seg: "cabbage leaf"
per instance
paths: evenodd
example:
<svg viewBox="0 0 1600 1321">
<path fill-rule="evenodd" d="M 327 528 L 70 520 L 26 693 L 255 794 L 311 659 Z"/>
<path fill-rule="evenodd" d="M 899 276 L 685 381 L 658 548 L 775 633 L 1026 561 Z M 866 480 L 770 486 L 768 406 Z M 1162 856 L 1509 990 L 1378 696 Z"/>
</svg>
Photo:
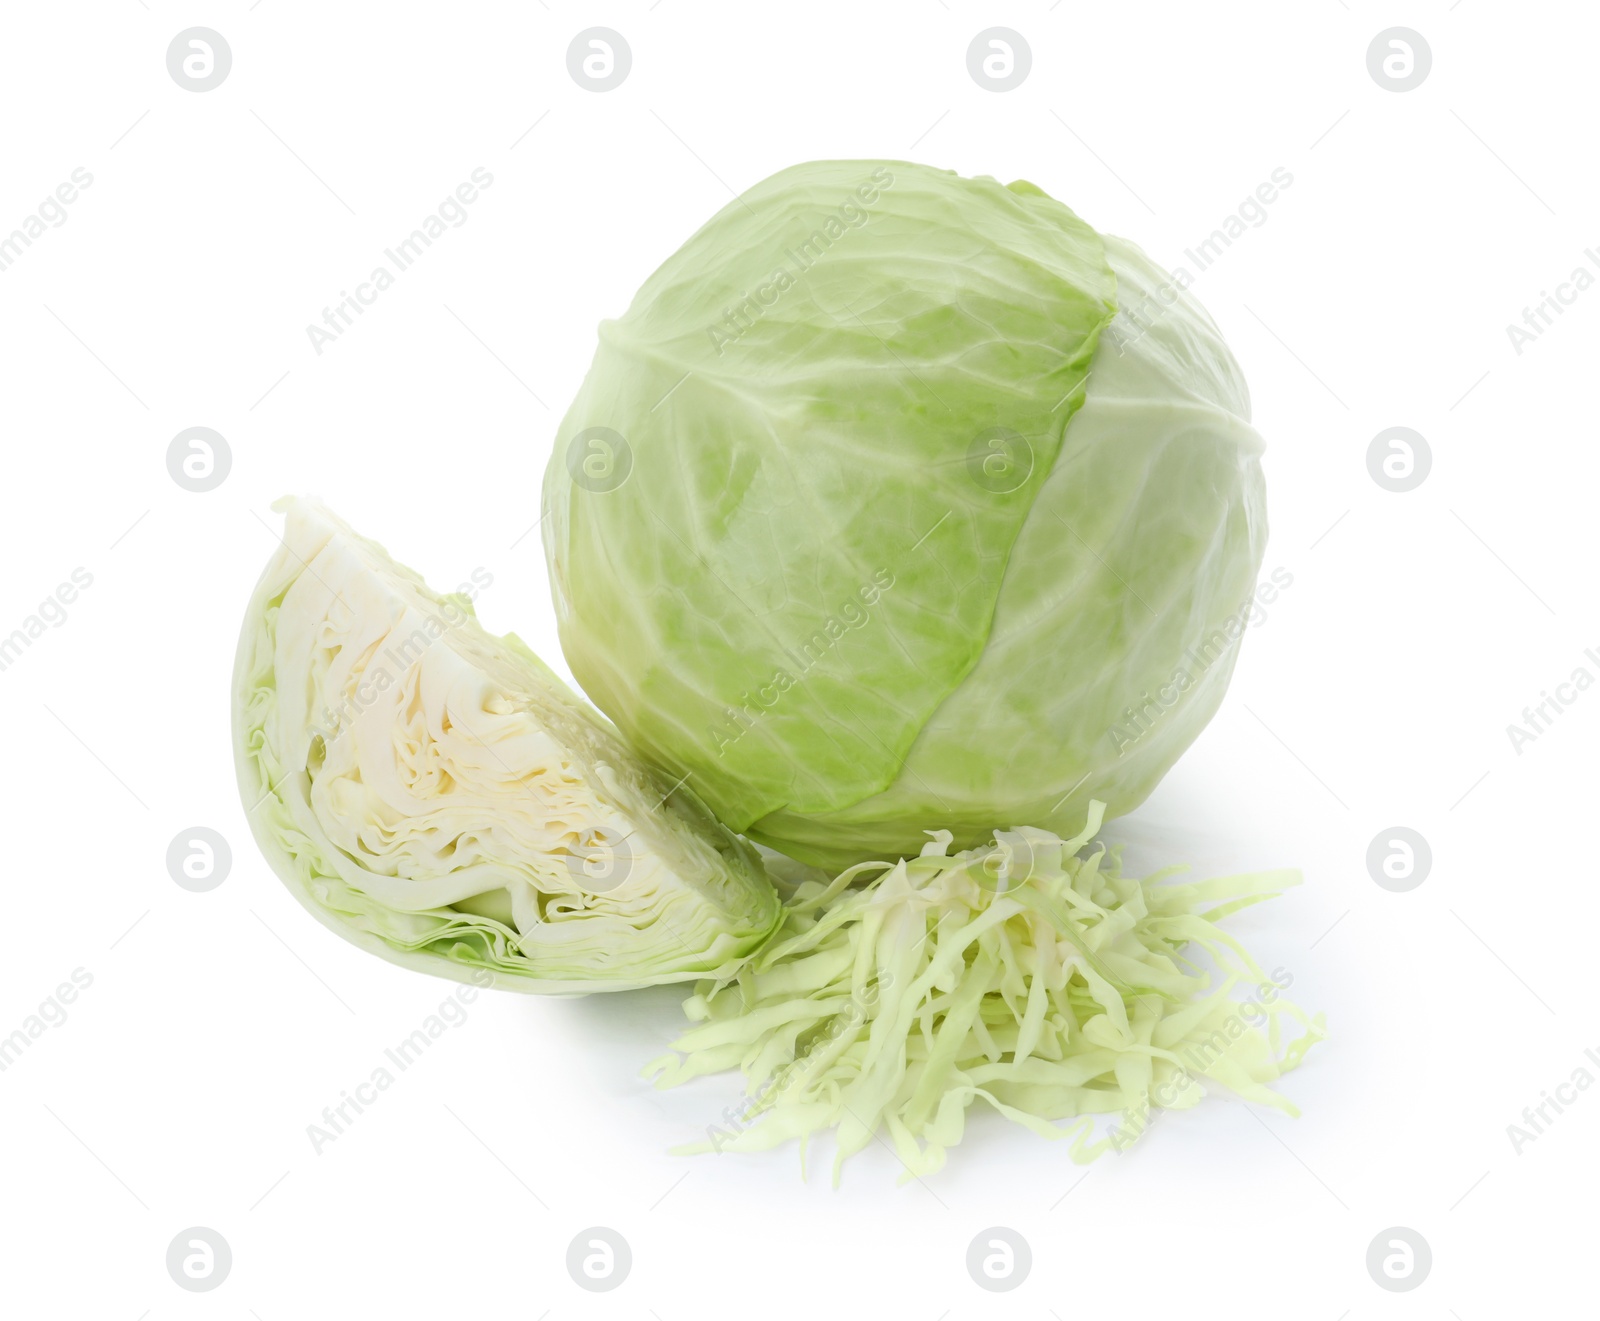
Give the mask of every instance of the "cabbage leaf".
<svg viewBox="0 0 1600 1321">
<path fill-rule="evenodd" d="M 514 634 L 499 639 L 481 628 L 465 595 L 441 595 L 314 501 L 287 499 L 285 532 L 247 610 L 235 667 L 234 726 L 238 784 L 259 846 L 286 885 L 325 924 L 355 943 L 396 963 L 464 981 L 487 972 L 504 988 L 562 993 L 617 989 L 705 976 L 757 948 L 781 919 L 780 901 L 754 849 L 717 823 L 690 790 L 643 767 L 607 723 L 577 698 Z"/>
</svg>

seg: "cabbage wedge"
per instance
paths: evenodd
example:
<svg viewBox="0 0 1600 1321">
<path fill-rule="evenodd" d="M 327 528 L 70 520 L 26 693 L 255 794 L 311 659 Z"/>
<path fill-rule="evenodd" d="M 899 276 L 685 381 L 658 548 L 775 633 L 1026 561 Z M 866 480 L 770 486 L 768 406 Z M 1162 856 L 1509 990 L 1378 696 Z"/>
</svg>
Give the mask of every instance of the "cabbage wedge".
<svg viewBox="0 0 1600 1321">
<path fill-rule="evenodd" d="M 238 782 L 257 842 L 279 876 L 316 917 L 350 941 L 397 964 L 459 980 L 482 980 L 485 970 L 503 988 L 568 994 L 708 977 L 759 947 L 781 920 L 780 901 L 755 850 L 712 818 L 686 783 L 673 784 L 639 762 L 607 722 L 579 699 L 514 634 L 495 638 L 477 622 L 467 595 L 441 595 L 315 501 L 286 498 L 274 507 L 287 514 L 285 534 L 249 605 L 235 662 L 233 720 Z"/>
</svg>

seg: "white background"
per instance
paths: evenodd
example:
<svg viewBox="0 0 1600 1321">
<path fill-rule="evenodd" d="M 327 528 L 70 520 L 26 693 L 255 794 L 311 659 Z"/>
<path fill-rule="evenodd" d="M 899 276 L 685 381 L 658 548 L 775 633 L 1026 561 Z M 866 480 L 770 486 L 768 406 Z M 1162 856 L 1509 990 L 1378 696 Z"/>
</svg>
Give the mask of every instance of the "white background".
<svg viewBox="0 0 1600 1321">
<path fill-rule="evenodd" d="M 0 678 L 8 794 L 0 1035 L 19 1026 L 80 966 L 94 983 L 0 1078 L 0 1311 L 26 1317 L 645 1316 L 1232 1316 L 1485 1318 L 1594 1307 L 1592 1170 L 1600 1148 L 1600 1088 L 1517 1152 L 1505 1130 L 1599 1048 L 1592 964 L 1596 690 L 1518 755 L 1505 729 L 1600 646 L 1593 588 L 1597 292 L 1588 292 L 1520 356 L 1505 330 L 1600 243 L 1593 155 L 1595 16 L 1579 6 L 1313 1 L 1232 5 L 1037 3 L 342 5 L 111 1 L 7 6 L 0 49 L 0 235 L 82 166 L 95 182 L 0 278 L 5 484 L 0 634 L 15 628 L 79 565 L 94 583 Z M 983 1115 L 940 1175 L 900 1186 L 890 1153 L 864 1152 L 836 1192 L 787 1152 L 674 1159 L 740 1092 L 732 1075 L 657 1096 L 636 1075 L 677 1029 L 679 991 L 567 1001 L 491 995 L 320 1156 L 305 1132 L 451 989 L 349 948 L 302 911 L 257 856 L 235 793 L 226 720 L 238 617 L 274 545 L 274 497 L 312 491 L 443 589 L 487 567 L 479 615 L 560 663 L 534 522 L 547 449 L 605 316 L 618 315 L 647 273 L 736 191 L 793 162 L 819 157 L 904 158 L 1036 184 L 1172 265 L 1282 165 L 1295 182 L 1195 286 L 1245 367 L 1268 450 L 1273 566 L 1295 579 L 1248 640 L 1223 712 L 1142 810 L 1111 828 L 1142 865 L 1189 859 L 1209 871 L 1299 865 L 1307 884 L 1231 924 L 1333 1032 L 1283 1087 L 1305 1110 L 1297 1121 L 1221 1099 L 1161 1121 L 1133 1152 L 1078 1171 L 1063 1148 Z M 305 330 L 480 165 L 494 185 L 347 333 L 318 356 Z M 966 1274 L 966 1245 L 988 1225 L 1013 1227 L 1033 1245 L 1033 1275 L 1011 1294 L 983 1293 Z M 206 895 L 179 890 L 165 870 L 168 841 L 194 824 L 221 830 L 235 850 L 229 879 Z M 583 1292 L 564 1269 L 568 1241 L 593 1224 L 628 1238 L 633 1274 L 612 1294 Z M 217 1292 L 184 1293 L 164 1268 L 173 1235 L 198 1224 L 225 1236 L 235 1264 Z M 1369 1241 L 1398 1224 L 1432 1244 L 1433 1273 L 1415 1293 L 1382 1291 L 1364 1266 Z M 1368 842 L 1395 824 L 1423 832 L 1435 861 L 1420 889 L 1390 894 L 1367 874 Z M 1407 495 L 1380 490 L 1365 466 L 1372 436 L 1400 424 L 1428 438 L 1433 471 Z M 614 92 L 582 90 L 565 68 L 572 36 L 600 23 L 626 36 L 634 68 Z M 966 72 L 968 42 L 995 23 L 1025 35 L 1034 66 L 1016 91 L 984 91 Z M 215 91 L 184 91 L 164 63 L 173 35 L 198 23 L 227 37 L 234 67 Z M 194 425 L 225 435 L 234 467 L 216 491 L 182 491 L 164 466 L 172 436 Z M 1434 52 L 1428 80 L 1398 95 L 1368 76 L 1367 45 L 1393 24 L 1420 30 Z"/>
</svg>

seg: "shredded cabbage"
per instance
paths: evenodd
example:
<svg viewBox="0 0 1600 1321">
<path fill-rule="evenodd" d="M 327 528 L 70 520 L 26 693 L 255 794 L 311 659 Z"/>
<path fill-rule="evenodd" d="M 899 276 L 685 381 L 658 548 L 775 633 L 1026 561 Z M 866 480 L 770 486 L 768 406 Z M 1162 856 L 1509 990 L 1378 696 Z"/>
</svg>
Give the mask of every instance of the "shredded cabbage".
<svg viewBox="0 0 1600 1321">
<path fill-rule="evenodd" d="M 915 859 L 854 865 L 831 881 L 806 880 L 795 889 L 777 938 L 732 977 L 702 983 L 685 1005 L 694 1026 L 646 1070 L 661 1088 L 738 1066 L 748 1084 L 744 1107 L 683 1152 L 764 1150 L 798 1137 L 802 1149 L 818 1130 L 837 1129 L 835 1184 L 845 1159 L 885 1132 L 910 1177 L 935 1172 L 962 1136 L 967 1108 L 979 1099 L 1045 1137 L 1069 1140 L 1071 1158 L 1081 1164 L 1136 1141 L 1158 1109 L 1186 1109 L 1202 1099 L 1202 1077 L 1293 1116 L 1299 1111 L 1266 1085 L 1293 1067 L 1324 1033 L 1324 1022 L 1278 996 L 1281 988 L 1217 922 L 1300 881 L 1297 872 L 1277 871 L 1183 884 L 1123 877 L 1118 857 L 1101 846 L 1082 859 L 1074 856 L 1100 828 L 1104 805 L 1093 802 L 1084 831 L 1070 840 L 1033 828 L 995 832 L 993 846 L 948 855 L 951 833 L 941 830 Z M 1109 1132 L 1097 1137 L 1093 1114 L 1119 1113 Z M 1188 956 L 1191 945 L 1210 957 L 1209 970 Z"/>
</svg>

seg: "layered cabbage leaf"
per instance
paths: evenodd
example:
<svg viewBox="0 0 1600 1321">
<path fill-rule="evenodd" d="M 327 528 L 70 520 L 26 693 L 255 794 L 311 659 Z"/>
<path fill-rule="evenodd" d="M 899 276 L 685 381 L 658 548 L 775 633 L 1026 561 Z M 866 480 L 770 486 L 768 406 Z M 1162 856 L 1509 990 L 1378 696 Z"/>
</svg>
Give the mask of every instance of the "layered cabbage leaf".
<svg viewBox="0 0 1600 1321">
<path fill-rule="evenodd" d="M 287 499 L 285 532 L 249 606 L 236 658 L 233 719 L 239 786 L 259 845 L 289 889 L 324 923 L 355 943 L 396 963 L 464 981 L 488 973 L 504 988 L 563 993 L 616 989 L 706 976 L 759 947 L 780 920 L 780 901 L 754 848 L 714 820 L 689 785 L 655 773 L 514 634 L 496 638 L 479 625 L 467 593 L 440 594 L 314 500 Z"/>
</svg>

